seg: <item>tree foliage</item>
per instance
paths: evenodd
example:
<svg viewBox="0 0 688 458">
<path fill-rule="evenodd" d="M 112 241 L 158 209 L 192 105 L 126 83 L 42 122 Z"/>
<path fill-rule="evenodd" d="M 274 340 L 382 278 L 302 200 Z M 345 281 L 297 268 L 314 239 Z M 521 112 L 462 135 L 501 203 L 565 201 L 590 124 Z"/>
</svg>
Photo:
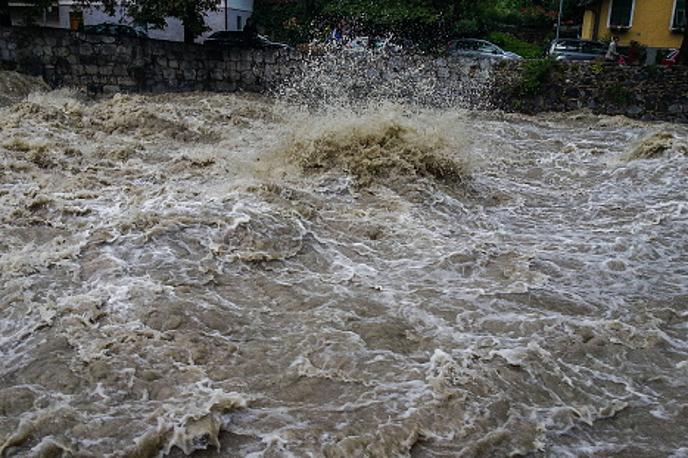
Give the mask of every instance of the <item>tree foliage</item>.
<svg viewBox="0 0 688 458">
<path fill-rule="evenodd" d="M 207 29 L 204 16 L 207 11 L 213 11 L 218 9 L 218 4 L 216 0 L 106 0 L 102 1 L 90 0 L 77 0 L 76 5 L 82 7 L 98 6 L 104 9 L 107 13 L 114 14 L 121 10 L 136 23 L 143 24 L 156 28 L 164 28 L 167 24 L 167 18 L 177 18 L 184 24 L 185 41 L 191 41 Z M 21 3 L 27 4 L 32 7 L 37 16 L 44 10 L 54 4 L 53 0 L 25 0 Z M 9 17 L 9 0 L 0 0 L 0 24 Z"/>
<path fill-rule="evenodd" d="M 483 35 L 501 28 L 520 30 L 524 28 L 538 29 L 541 36 L 550 31 L 555 20 L 558 9 L 559 0 L 255 0 L 255 14 L 258 23 L 265 27 L 269 33 L 280 39 L 297 42 L 320 36 L 340 18 L 345 18 L 352 23 L 359 33 L 393 32 L 397 37 L 442 43 L 449 37 Z M 577 2 L 569 1 L 565 14 L 575 14 Z"/>
<path fill-rule="evenodd" d="M 214 0 L 106 0 L 102 2 L 104 9 L 112 15 L 118 8 L 122 8 L 136 23 L 149 25 L 155 28 L 165 28 L 167 18 L 177 18 L 184 24 L 185 41 L 190 42 L 207 30 L 204 16 L 206 11 L 213 11 L 218 9 L 218 3 Z M 82 4 L 91 4 L 94 0 L 81 0 Z"/>
</svg>

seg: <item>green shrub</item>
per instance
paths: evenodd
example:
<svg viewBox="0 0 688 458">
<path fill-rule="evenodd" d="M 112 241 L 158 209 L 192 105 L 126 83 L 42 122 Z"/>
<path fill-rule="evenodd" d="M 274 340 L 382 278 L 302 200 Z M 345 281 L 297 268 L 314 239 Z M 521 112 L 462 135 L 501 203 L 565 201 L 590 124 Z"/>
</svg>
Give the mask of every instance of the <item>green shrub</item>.
<svg viewBox="0 0 688 458">
<path fill-rule="evenodd" d="M 451 30 L 452 36 L 470 36 L 482 33 L 481 32 L 481 25 L 476 18 L 469 18 L 467 19 L 462 19 L 455 22 Z"/>
<path fill-rule="evenodd" d="M 499 46 L 507 51 L 515 53 L 527 59 L 536 59 L 542 57 L 543 51 L 540 46 L 519 39 L 509 34 L 501 32 L 492 32 L 487 36 L 487 40 Z"/>
<path fill-rule="evenodd" d="M 607 89 L 605 94 L 607 99 L 617 105 L 626 106 L 630 104 L 633 100 L 633 96 L 630 90 L 618 83 L 612 85 Z"/>
<path fill-rule="evenodd" d="M 652 65 L 648 65 L 644 67 L 644 70 L 646 74 L 650 77 L 655 77 L 659 74 L 659 69 L 657 65 L 653 64 Z"/>
<path fill-rule="evenodd" d="M 594 75 L 599 75 L 603 73 L 604 73 L 605 68 L 604 64 L 597 62 L 592 64 L 591 65 L 591 70 Z"/>
<path fill-rule="evenodd" d="M 525 62 L 522 67 L 522 71 L 520 80 L 514 89 L 515 95 L 520 96 L 533 96 L 539 94 L 545 83 L 551 79 L 551 75 L 557 66 L 557 62 L 551 59 L 539 59 Z"/>
</svg>

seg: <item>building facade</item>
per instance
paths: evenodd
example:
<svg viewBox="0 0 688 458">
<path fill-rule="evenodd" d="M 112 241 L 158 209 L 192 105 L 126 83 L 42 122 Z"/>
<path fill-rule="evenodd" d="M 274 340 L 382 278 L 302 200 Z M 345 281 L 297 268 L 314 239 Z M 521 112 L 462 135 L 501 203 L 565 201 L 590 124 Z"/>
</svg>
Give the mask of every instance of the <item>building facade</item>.
<svg viewBox="0 0 688 458">
<path fill-rule="evenodd" d="M 107 14 L 103 9 L 96 4 L 87 8 L 81 8 L 76 0 L 59 0 L 32 20 L 41 26 L 60 28 L 72 28 L 74 19 L 84 25 L 94 25 L 106 22 L 132 25 L 131 19 L 121 10 L 112 15 Z M 253 0 L 219 0 L 217 11 L 208 11 L 205 16 L 206 25 L 211 29 L 196 40 L 200 42 L 211 33 L 224 30 L 237 31 L 243 30 L 246 20 L 253 14 Z M 174 41 L 184 41 L 184 31 L 183 24 L 176 18 L 167 18 L 167 26 L 163 29 L 156 29 L 144 26 L 140 27 L 145 29 L 149 37 L 155 39 Z M 22 2 L 10 2 L 10 9 L 13 25 L 25 25 L 30 13 L 30 5 Z"/>
<path fill-rule="evenodd" d="M 649 52 L 664 49 L 679 48 L 682 43 L 685 24 L 685 16 L 686 0 L 584 0 L 585 12 L 581 38 L 599 40 L 609 39 L 613 36 L 619 36 L 621 46 L 629 46 L 632 40 L 647 48 Z"/>
</svg>

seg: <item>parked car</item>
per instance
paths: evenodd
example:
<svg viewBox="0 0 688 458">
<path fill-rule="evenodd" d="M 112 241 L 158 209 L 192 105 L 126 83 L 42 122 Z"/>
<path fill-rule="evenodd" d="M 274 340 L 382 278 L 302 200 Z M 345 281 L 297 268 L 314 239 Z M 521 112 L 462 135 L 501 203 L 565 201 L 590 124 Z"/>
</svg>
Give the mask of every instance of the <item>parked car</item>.
<svg viewBox="0 0 688 458">
<path fill-rule="evenodd" d="M 83 27 L 83 33 L 119 36 L 130 37 L 147 38 L 147 34 L 141 30 L 128 25 L 112 23 L 102 23 L 95 25 L 87 25 Z"/>
<path fill-rule="evenodd" d="M 450 41 L 447 48 L 447 54 L 451 56 L 463 57 L 480 58 L 500 59 L 509 60 L 519 60 L 523 59 L 520 55 L 503 50 L 498 46 L 485 40 L 473 39 L 459 39 Z"/>
<path fill-rule="evenodd" d="M 679 51 L 678 49 L 674 49 L 670 50 L 666 57 L 664 57 L 661 61 L 661 65 L 665 65 L 669 66 L 676 65 L 678 61 Z"/>
<path fill-rule="evenodd" d="M 401 47 L 391 42 L 391 38 L 360 36 L 353 38 L 344 44 L 343 48 L 346 50 L 355 51 L 382 50 L 399 51 Z"/>
<path fill-rule="evenodd" d="M 220 31 L 212 34 L 204 41 L 204 45 L 236 47 L 245 48 L 279 49 L 291 49 L 291 46 L 281 43 L 274 42 L 262 35 L 257 35 L 252 38 L 240 31 Z"/>
<path fill-rule="evenodd" d="M 546 52 L 547 56 L 558 61 L 587 61 L 604 59 L 608 49 L 608 46 L 601 42 L 588 40 L 576 39 L 560 39 L 552 41 Z"/>
</svg>

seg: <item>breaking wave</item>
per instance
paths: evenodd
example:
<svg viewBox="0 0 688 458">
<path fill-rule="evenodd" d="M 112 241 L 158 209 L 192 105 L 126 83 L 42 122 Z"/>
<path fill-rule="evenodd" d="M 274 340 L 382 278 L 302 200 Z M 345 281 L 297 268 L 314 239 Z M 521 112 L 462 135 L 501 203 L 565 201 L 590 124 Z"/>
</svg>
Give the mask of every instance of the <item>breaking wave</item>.
<svg viewBox="0 0 688 458">
<path fill-rule="evenodd" d="M 628 160 L 650 159 L 655 158 L 669 152 L 677 152 L 681 154 L 688 155 L 688 144 L 685 140 L 681 140 L 675 136 L 671 132 L 661 131 L 652 134 L 640 140 L 629 154 Z"/>
<path fill-rule="evenodd" d="M 49 91 L 47 84 L 39 77 L 32 77 L 14 72 L 0 71 L 0 107 L 7 106 L 20 101 L 33 93 L 41 91 Z"/>
<path fill-rule="evenodd" d="M 467 162 L 461 162 L 461 149 L 466 141 L 457 142 L 455 137 L 447 135 L 435 126 L 423 126 L 406 119 L 394 107 L 387 107 L 383 110 L 391 114 L 381 116 L 378 110 L 360 113 L 340 112 L 331 112 L 296 129 L 281 147 L 281 152 L 306 172 L 326 172 L 337 170 L 352 175 L 360 186 L 370 185 L 378 179 L 410 177 L 430 177 L 449 182 L 461 183 L 468 179 Z"/>
</svg>

